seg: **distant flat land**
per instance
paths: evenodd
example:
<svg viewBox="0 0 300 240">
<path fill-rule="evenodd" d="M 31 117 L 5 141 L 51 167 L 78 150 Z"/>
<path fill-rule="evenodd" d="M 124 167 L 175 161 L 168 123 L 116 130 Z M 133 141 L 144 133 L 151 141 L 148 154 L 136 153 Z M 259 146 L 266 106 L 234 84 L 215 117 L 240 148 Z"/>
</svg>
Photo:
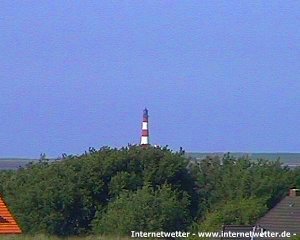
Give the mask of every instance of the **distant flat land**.
<svg viewBox="0 0 300 240">
<path fill-rule="evenodd" d="M 278 159 L 285 165 L 287 165 L 291 167 L 295 167 L 300 166 L 300 153 L 249 153 L 238 152 L 234 153 L 230 153 L 232 156 L 237 157 L 248 156 L 252 159 L 254 160 L 259 159 L 264 159 L 274 161 Z M 203 159 L 207 156 L 222 156 L 227 153 L 218 152 L 216 153 L 206 153 L 192 152 L 190 153 L 186 153 L 186 155 L 196 159 L 198 160 L 202 160 Z"/>
<path fill-rule="evenodd" d="M 4 170 L 17 169 L 20 167 L 22 167 L 29 163 L 29 162 L 38 161 L 37 159 L 19 158 L 0 158 L 0 169 Z"/>
<path fill-rule="evenodd" d="M 296 167 L 300 166 L 300 153 L 247 153 L 238 152 L 234 153 L 230 153 L 232 156 L 237 157 L 248 156 L 252 159 L 265 159 L 273 161 L 277 160 L 279 158 L 282 163 L 291 167 Z M 0 158 L 0 169 L 3 170 L 18 169 L 19 167 L 23 167 L 30 162 L 34 162 L 39 160 L 38 159 L 20 158 Z M 207 156 L 222 156 L 227 153 L 217 152 L 218 153 L 200 152 L 189 152 L 191 153 L 186 153 L 186 156 L 194 158 L 198 160 L 202 160 L 203 159 Z"/>
</svg>

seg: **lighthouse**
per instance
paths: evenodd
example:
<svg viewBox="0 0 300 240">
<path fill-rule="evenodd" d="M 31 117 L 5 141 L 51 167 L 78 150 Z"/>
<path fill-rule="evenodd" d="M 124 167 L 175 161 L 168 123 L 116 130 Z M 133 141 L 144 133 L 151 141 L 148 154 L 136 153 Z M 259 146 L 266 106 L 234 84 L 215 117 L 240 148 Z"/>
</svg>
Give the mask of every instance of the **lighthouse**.
<svg viewBox="0 0 300 240">
<path fill-rule="evenodd" d="M 149 128 L 148 123 L 149 117 L 147 108 L 145 108 L 143 112 L 143 117 L 142 128 L 141 145 L 145 145 L 143 146 L 149 145 Z"/>
</svg>

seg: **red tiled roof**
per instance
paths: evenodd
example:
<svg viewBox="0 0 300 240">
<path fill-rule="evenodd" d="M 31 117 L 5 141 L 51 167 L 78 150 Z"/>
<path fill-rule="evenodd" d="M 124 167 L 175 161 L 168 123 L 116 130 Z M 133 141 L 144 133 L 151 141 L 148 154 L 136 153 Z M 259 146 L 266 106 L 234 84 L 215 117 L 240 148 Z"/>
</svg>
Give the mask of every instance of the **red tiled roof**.
<svg viewBox="0 0 300 240">
<path fill-rule="evenodd" d="M 3 200 L 1 196 L 0 198 L 0 234 L 17 234 L 22 233 L 21 229 L 20 228 L 13 217 L 4 201 Z"/>
</svg>

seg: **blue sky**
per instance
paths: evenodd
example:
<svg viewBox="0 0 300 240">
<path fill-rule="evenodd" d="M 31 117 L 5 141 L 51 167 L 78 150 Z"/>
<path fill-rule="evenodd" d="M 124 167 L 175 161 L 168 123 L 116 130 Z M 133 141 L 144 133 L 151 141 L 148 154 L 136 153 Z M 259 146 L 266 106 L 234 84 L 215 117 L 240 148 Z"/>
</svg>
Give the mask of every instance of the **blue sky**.
<svg viewBox="0 0 300 240">
<path fill-rule="evenodd" d="M 168 146 L 177 151 L 181 145 L 187 151 L 209 152 L 214 151 L 281 152 L 299 152 L 300 132 L 299 122 L 300 116 L 299 102 L 300 98 L 300 3 L 296 1 L 95 1 L 53 1 L 1 1 L 0 8 L 0 123 L 0 156 L 37 157 L 43 152 L 55 157 L 62 153 L 79 154 L 91 147 L 99 148 L 104 145 L 119 147 L 140 141 L 142 111 L 145 106 L 149 108 L 151 143 Z"/>
</svg>

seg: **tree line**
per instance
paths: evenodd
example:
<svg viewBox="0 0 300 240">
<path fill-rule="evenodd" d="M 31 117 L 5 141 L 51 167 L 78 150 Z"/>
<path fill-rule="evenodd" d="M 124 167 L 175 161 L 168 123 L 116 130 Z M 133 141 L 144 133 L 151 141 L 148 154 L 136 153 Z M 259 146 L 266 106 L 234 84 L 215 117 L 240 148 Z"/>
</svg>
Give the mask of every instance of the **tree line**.
<svg viewBox="0 0 300 240">
<path fill-rule="evenodd" d="M 167 148 L 130 146 L 119 149 L 104 147 L 98 150 L 92 149 L 79 156 L 63 155 L 62 159 L 53 162 L 48 160 L 44 155 L 38 163 L 31 163 L 15 171 L 0 170 L 0 191 L 24 232 L 29 234 L 42 233 L 64 236 L 87 234 L 101 234 L 129 236 L 131 231 L 211 231 L 220 230 L 222 224 L 252 224 L 287 194 L 289 188 L 300 187 L 300 169 L 291 170 L 281 165 L 280 161 L 256 160 L 247 157 L 237 158 L 227 154 L 222 157 L 208 157 L 200 161 L 195 161 L 184 156 L 184 151 L 174 152 Z"/>
</svg>

